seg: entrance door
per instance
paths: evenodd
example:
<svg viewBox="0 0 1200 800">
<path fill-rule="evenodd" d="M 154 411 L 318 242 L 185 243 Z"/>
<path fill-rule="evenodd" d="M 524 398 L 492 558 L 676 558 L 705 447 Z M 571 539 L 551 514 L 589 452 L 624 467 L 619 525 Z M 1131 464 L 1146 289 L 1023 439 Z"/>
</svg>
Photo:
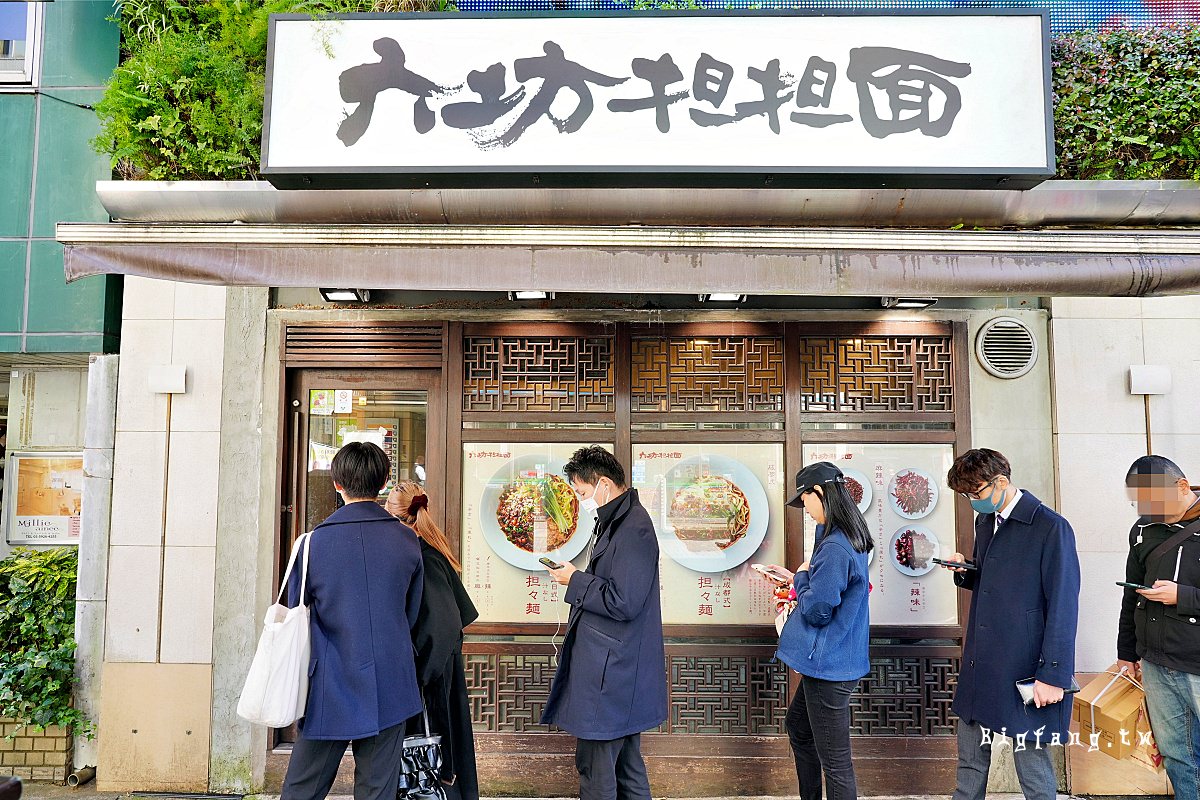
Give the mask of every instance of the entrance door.
<svg viewBox="0 0 1200 800">
<path fill-rule="evenodd" d="M 436 370 L 298 370 L 289 376 L 287 443 L 283 481 L 277 576 L 281 576 L 295 539 L 316 526 L 343 504 L 333 485 L 329 466 L 340 447 L 352 441 L 371 441 L 383 448 L 391 463 L 390 479 L 376 500 L 382 505 L 394 484 L 411 479 L 427 487 L 431 511 L 437 520 L 445 520 L 445 425 L 442 419 L 441 374 Z M 277 743 L 294 742 L 294 727 L 279 731 Z"/>
</svg>

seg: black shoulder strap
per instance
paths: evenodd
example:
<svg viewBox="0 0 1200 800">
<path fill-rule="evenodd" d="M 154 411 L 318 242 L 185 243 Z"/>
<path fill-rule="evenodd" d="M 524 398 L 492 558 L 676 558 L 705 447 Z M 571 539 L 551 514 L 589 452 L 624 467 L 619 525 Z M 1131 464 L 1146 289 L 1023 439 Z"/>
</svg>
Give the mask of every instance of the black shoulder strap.
<svg viewBox="0 0 1200 800">
<path fill-rule="evenodd" d="M 1200 532 L 1200 518 L 1197 518 L 1187 525 L 1175 535 L 1165 541 L 1153 550 L 1146 559 L 1146 575 L 1156 575 L 1158 570 L 1160 560 L 1167 554 L 1195 534 Z"/>
</svg>

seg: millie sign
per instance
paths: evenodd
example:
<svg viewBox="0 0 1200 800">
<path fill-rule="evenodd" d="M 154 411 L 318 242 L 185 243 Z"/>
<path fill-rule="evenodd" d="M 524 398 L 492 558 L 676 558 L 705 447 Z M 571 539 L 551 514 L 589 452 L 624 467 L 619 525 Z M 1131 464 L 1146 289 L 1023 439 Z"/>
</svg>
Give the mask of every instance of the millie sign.
<svg viewBox="0 0 1200 800">
<path fill-rule="evenodd" d="M 274 15 L 271 23 L 262 173 L 279 187 L 337 186 L 620 185 L 667 186 L 1031 186 L 1054 174 L 1047 17 L 1044 11 L 859 14 L 668 14 L 539 16 L 361 15 L 315 20 L 310 16 Z"/>
</svg>

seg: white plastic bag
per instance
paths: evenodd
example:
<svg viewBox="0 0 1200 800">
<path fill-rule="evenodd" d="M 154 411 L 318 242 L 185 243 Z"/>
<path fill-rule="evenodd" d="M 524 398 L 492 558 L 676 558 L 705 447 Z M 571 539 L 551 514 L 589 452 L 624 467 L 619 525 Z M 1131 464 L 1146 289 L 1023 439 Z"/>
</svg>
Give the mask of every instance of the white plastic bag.
<svg viewBox="0 0 1200 800">
<path fill-rule="evenodd" d="M 248 721 L 274 728 L 286 727 L 304 716 L 307 697 L 310 646 L 309 607 L 304 603 L 309 559 L 309 544 L 312 533 L 305 533 L 295 543 L 276 602 L 267 611 L 264 628 L 237 707 L 237 714 Z M 280 604 L 302 543 L 304 548 L 304 561 L 299 602 L 294 609 Z"/>
</svg>

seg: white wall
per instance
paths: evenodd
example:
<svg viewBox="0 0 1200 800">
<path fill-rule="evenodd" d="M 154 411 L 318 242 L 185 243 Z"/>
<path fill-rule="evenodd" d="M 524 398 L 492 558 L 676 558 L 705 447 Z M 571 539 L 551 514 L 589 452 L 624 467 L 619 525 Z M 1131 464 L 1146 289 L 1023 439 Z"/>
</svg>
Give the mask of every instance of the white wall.
<svg viewBox="0 0 1200 800">
<path fill-rule="evenodd" d="M 1194 483 L 1200 482 L 1200 296 L 1148 299 L 1104 298 L 1058 298 L 1052 301 L 1051 331 L 1055 452 L 1060 510 L 1075 528 L 1084 579 L 1080 598 L 1081 620 L 1077 643 L 1077 669 L 1081 672 L 1100 672 L 1116 660 L 1115 640 L 1122 592 L 1113 582 L 1123 579 L 1129 528 L 1137 517 L 1124 492 L 1124 475 L 1133 460 L 1146 453 L 1146 427 L 1143 397 L 1129 395 L 1128 370 L 1131 365 L 1154 364 L 1170 366 L 1173 377 L 1172 393 L 1150 399 L 1154 451 L 1178 462 Z"/>
<path fill-rule="evenodd" d="M 208 742 L 215 587 L 217 483 L 219 475 L 226 289 L 132 278 L 126 278 L 113 469 L 113 491 L 102 691 L 99 787 L 105 790 L 146 789 L 205 791 L 208 783 Z M 137 695 L 147 680 L 173 682 L 175 703 L 142 710 L 137 726 L 105 725 L 105 718 L 125 714 L 128 698 Z M 170 364 L 186 366 L 186 393 L 169 396 L 152 392 L 147 381 L 151 367 Z M 138 736 L 133 728 L 157 734 Z"/>
</svg>

